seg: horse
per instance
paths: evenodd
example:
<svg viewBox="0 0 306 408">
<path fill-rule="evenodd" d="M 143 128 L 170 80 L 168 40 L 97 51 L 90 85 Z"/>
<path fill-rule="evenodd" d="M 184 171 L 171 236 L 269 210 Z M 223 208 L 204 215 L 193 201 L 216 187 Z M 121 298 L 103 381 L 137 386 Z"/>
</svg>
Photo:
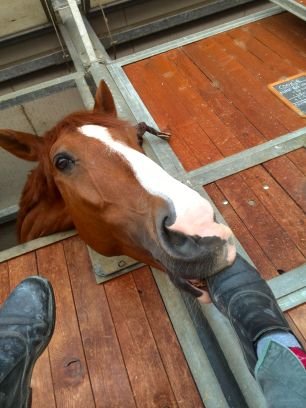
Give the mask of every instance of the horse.
<svg viewBox="0 0 306 408">
<path fill-rule="evenodd" d="M 209 301 L 208 294 L 194 283 L 218 272 L 234 262 L 236 254 L 232 230 L 226 226 L 216 221 L 212 205 L 198 193 L 171 176 L 143 153 L 142 145 L 144 132 L 148 130 L 160 137 L 168 137 L 142 123 L 135 126 L 118 118 L 112 94 L 103 80 L 97 88 L 93 110 L 76 112 L 65 117 L 42 136 L 6 129 L 0 130 L 0 146 L 21 159 L 38 162 L 37 166 L 29 174 L 21 195 L 17 224 L 18 236 L 21 243 L 53 233 L 75 228 L 82 239 L 97 252 L 106 256 L 125 255 L 167 272 L 173 283 L 204 302 Z"/>
</svg>

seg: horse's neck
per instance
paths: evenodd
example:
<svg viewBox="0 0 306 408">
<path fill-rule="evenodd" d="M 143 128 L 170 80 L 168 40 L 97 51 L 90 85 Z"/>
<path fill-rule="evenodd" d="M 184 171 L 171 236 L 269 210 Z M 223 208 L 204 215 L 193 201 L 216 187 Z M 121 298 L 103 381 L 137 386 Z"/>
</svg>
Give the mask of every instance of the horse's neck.
<svg viewBox="0 0 306 408">
<path fill-rule="evenodd" d="M 20 208 L 17 223 L 18 237 L 20 242 L 25 242 L 43 236 L 58 232 L 64 231 L 73 228 L 73 223 L 66 209 L 65 204 L 52 181 L 48 181 L 41 169 L 38 166 L 29 176 L 24 188 L 20 202 Z"/>
<path fill-rule="evenodd" d="M 20 242 L 26 242 L 39 237 L 49 235 L 53 233 L 65 231 L 74 228 L 73 222 L 72 221 L 64 206 L 60 203 L 51 203 L 45 200 L 42 200 L 26 214 L 19 223 L 19 238 Z"/>
</svg>

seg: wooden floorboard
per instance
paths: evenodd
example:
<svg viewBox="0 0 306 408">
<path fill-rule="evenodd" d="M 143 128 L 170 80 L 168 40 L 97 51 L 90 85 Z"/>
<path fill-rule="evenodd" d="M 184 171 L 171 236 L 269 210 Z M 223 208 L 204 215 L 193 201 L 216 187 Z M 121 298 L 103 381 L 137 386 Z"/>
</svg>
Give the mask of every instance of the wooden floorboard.
<svg viewBox="0 0 306 408">
<path fill-rule="evenodd" d="M 168 316 L 165 312 L 165 308 L 154 280 L 152 275 L 147 267 L 136 270 L 132 274 L 143 306 L 156 344 L 158 348 L 160 356 L 176 399 L 176 402 L 179 407 L 204 407 L 200 398 L 194 382 L 190 374 L 188 366 L 184 357 Z"/>
<path fill-rule="evenodd" d="M 64 247 L 78 319 L 81 334 L 89 373 L 97 407 L 117 407 L 124 406 L 128 408 L 136 406 L 134 399 L 127 372 L 125 367 L 111 313 L 103 285 L 97 285 L 92 271 L 87 249 L 79 238 L 75 237 L 64 242 Z"/>
<path fill-rule="evenodd" d="M 135 63 L 125 67 L 125 71 L 160 128 L 169 130 L 172 134 L 170 144 L 187 171 L 191 170 L 277 137 L 305 126 L 305 121 L 285 105 L 269 91 L 268 84 L 306 70 L 306 33 L 304 23 L 294 16 L 284 13 L 188 45 Z M 267 279 L 305 263 L 306 249 L 305 223 L 306 194 L 306 156 L 305 149 L 299 149 L 293 152 L 212 184 L 205 188 L 262 274 Z M 306 324 L 301 317 L 306 311 L 306 305 L 288 311 L 287 317 L 297 333 L 305 339 Z"/>
<path fill-rule="evenodd" d="M 92 270 L 87 249 L 79 237 L 75 236 L 68 239 L 20 256 L 0 264 L 0 303 L 4 301 L 10 292 L 26 277 L 38 274 L 48 279 L 53 286 L 56 302 L 56 324 L 54 334 L 48 347 L 36 363 L 32 378 L 33 398 L 32 408 L 81 407 L 121 408 L 134 407 L 176 407 L 197 408 L 204 407 L 149 267 L 143 267 L 103 285 L 97 285 Z"/>
</svg>

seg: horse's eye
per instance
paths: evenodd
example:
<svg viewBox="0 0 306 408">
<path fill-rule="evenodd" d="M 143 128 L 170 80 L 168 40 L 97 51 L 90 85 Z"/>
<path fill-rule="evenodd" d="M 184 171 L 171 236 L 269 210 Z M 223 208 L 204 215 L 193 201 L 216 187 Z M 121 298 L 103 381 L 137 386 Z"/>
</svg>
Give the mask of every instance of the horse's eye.
<svg viewBox="0 0 306 408">
<path fill-rule="evenodd" d="M 57 154 L 54 158 L 54 164 L 57 169 L 61 171 L 71 170 L 74 166 L 75 162 L 74 159 L 67 154 L 64 154 L 60 153 L 62 154 Z"/>
</svg>

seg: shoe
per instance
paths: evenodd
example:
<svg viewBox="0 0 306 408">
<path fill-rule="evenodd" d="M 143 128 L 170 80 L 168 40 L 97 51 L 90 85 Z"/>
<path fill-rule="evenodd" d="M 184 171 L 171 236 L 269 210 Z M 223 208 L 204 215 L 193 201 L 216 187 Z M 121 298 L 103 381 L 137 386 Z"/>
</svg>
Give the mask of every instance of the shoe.
<svg viewBox="0 0 306 408">
<path fill-rule="evenodd" d="M 4 303 L 0 310 L 0 408 L 29 408 L 31 404 L 31 390 L 30 386 L 32 371 L 37 359 L 42 353 L 47 346 L 53 334 L 55 322 L 55 304 L 53 291 L 51 285 L 47 280 L 37 276 L 33 276 L 26 279 L 17 286 Z"/>
<path fill-rule="evenodd" d="M 291 330 L 270 288 L 264 279 L 262 279 L 256 269 L 252 266 L 238 254 L 234 264 L 211 277 L 207 278 L 207 285 L 212 300 L 218 309 L 228 318 L 234 329 L 239 339 L 241 347 L 243 351 L 246 362 L 253 376 L 257 360 L 256 347 L 256 343 L 262 335 L 275 330 L 282 330 L 288 332 Z"/>
</svg>

